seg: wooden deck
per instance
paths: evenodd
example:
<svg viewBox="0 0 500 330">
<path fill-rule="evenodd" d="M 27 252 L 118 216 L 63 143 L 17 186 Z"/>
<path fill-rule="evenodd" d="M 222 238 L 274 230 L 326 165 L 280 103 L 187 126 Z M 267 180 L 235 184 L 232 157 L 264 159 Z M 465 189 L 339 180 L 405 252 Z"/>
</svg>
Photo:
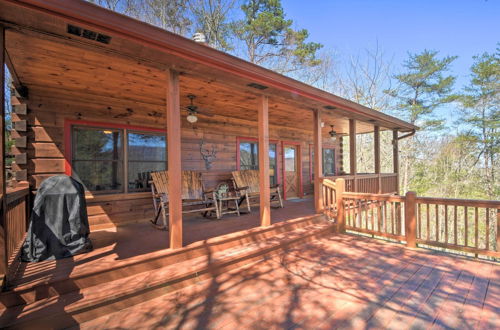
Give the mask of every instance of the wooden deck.
<svg viewBox="0 0 500 330">
<path fill-rule="evenodd" d="M 169 232 L 156 229 L 149 223 L 138 223 L 105 230 L 93 231 L 90 236 L 94 247 L 93 251 L 70 258 L 36 263 L 22 263 L 13 276 L 10 286 L 16 287 L 71 277 L 76 277 L 91 270 L 95 272 L 107 269 L 111 266 L 118 268 L 121 264 L 126 265 L 148 257 L 153 258 L 163 254 L 169 246 Z M 239 217 L 235 215 L 226 215 L 219 220 L 206 218 L 199 216 L 185 216 L 184 223 L 183 240 L 187 246 L 197 242 L 206 241 L 212 238 L 253 228 L 260 225 L 258 207 L 253 207 L 251 213 L 243 214 Z M 284 209 L 272 208 L 272 224 L 315 214 L 312 199 L 303 199 L 292 201 L 286 201 Z"/>
<path fill-rule="evenodd" d="M 301 328 L 328 329 L 335 328 L 358 329 L 376 328 L 405 329 L 443 328 L 484 329 L 500 329 L 500 265 L 420 250 L 410 250 L 401 245 L 355 236 L 333 234 L 254 264 L 225 273 L 183 289 L 93 320 L 80 325 L 82 329 L 154 328 L 183 329 L 207 328 L 216 329 L 249 329 Z"/>
</svg>

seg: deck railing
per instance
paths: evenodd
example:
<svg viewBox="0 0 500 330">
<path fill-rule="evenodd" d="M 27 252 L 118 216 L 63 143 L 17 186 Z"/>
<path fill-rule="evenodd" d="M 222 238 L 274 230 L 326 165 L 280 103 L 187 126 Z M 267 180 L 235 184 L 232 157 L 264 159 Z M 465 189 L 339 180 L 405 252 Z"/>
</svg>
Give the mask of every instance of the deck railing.
<svg viewBox="0 0 500 330">
<path fill-rule="evenodd" d="M 323 188 L 325 212 L 329 217 L 335 216 L 339 227 L 339 231 L 347 230 L 395 240 L 406 243 L 408 247 L 426 246 L 490 257 L 500 258 L 500 201 L 489 201 L 477 200 L 419 197 L 413 192 L 409 192 L 404 196 L 388 194 L 379 194 L 344 192 L 344 181 L 323 179 Z M 336 205 L 332 205 L 334 200 L 329 196 L 335 196 Z"/>
<path fill-rule="evenodd" d="M 385 173 L 383 174 L 359 174 L 355 175 L 335 176 L 330 176 L 325 178 L 331 181 L 341 178 L 345 180 L 345 191 L 350 192 L 370 193 L 375 194 L 382 193 L 380 194 L 391 193 L 397 193 L 397 187 L 398 173 Z"/>
<path fill-rule="evenodd" d="M 5 235 L 5 245 L 8 260 L 11 260 L 14 254 L 22 242 L 27 230 L 27 221 L 29 201 L 28 202 L 29 194 L 29 189 L 26 187 L 18 187 L 16 188 L 8 188 L 6 196 L 6 206 L 5 218 L 3 222 Z"/>
</svg>

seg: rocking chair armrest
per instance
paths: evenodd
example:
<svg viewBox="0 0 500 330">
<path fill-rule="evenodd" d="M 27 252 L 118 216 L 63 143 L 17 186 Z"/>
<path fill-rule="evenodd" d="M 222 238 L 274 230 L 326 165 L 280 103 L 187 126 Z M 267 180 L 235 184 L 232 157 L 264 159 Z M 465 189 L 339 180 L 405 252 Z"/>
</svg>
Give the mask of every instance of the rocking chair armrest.
<svg viewBox="0 0 500 330">
<path fill-rule="evenodd" d="M 211 194 L 216 191 L 213 189 L 207 189 L 209 190 L 205 190 L 204 189 L 203 194 Z"/>
<path fill-rule="evenodd" d="M 247 186 L 243 187 L 237 187 L 233 189 L 236 191 L 240 191 L 247 190 L 250 188 Z"/>
<path fill-rule="evenodd" d="M 280 188 L 281 185 L 280 184 L 277 184 L 270 186 L 271 189 Z"/>
</svg>

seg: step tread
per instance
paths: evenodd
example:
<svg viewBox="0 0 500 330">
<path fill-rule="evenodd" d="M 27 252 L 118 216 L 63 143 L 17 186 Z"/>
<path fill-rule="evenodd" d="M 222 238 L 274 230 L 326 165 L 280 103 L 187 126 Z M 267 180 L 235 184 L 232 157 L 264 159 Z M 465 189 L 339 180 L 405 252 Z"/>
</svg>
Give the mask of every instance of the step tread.
<svg viewBox="0 0 500 330">
<path fill-rule="evenodd" d="M 19 282 L 9 291 L 1 293 L 1 295 L 25 291 L 37 286 L 44 285 L 63 280 L 80 278 L 103 271 L 108 271 L 112 269 L 124 268 L 131 265 L 145 262 L 151 260 L 159 259 L 174 256 L 207 246 L 214 246 L 229 241 L 237 240 L 242 236 L 264 233 L 268 230 L 277 230 L 288 227 L 308 224 L 308 222 L 313 221 L 319 216 L 314 215 L 276 224 L 271 227 L 267 228 L 256 227 L 242 232 L 238 232 L 208 239 L 208 240 L 191 244 L 182 249 L 176 250 L 172 250 L 166 249 L 148 253 L 145 259 L 145 255 L 134 256 L 126 259 L 118 260 L 116 255 L 113 252 L 112 246 L 99 249 L 86 254 L 78 255 L 73 258 L 40 262 L 41 263 L 27 263 L 24 272 L 23 280 Z M 98 263 L 89 264 L 86 259 L 100 259 Z M 78 267 L 78 264 L 85 264 L 87 267 Z M 113 268 L 108 264 L 113 262 Z M 110 262 L 104 262 L 103 258 Z M 39 274 L 45 271 L 45 274 Z M 57 268 L 57 272 L 53 271 Z"/>
<path fill-rule="evenodd" d="M 184 278 L 191 278 L 198 272 L 207 272 L 212 267 L 236 260 L 255 253 L 278 246 L 284 242 L 302 238 L 308 234 L 319 233 L 331 227 L 331 223 L 316 223 L 284 233 L 279 234 L 265 241 L 255 242 L 213 253 L 208 259 L 205 255 L 153 270 L 122 278 L 94 287 L 90 287 L 64 294 L 60 296 L 48 298 L 26 305 L 12 307 L 6 310 L 0 318 L 0 324 L 7 325 L 14 325 L 56 313 L 73 313 L 82 309 L 94 307 L 100 304 L 158 286 L 168 285 Z"/>
</svg>

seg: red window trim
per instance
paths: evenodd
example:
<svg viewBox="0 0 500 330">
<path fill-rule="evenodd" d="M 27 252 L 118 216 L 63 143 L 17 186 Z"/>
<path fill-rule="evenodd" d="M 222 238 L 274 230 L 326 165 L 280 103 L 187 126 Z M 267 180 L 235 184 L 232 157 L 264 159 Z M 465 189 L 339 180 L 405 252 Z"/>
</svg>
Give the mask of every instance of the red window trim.
<svg viewBox="0 0 500 330">
<path fill-rule="evenodd" d="M 311 184 L 314 184 L 313 177 L 313 156 L 314 144 L 309 144 L 309 175 Z M 337 148 L 335 146 L 329 145 L 324 145 L 323 147 L 322 145 L 322 150 L 325 149 L 334 149 L 335 161 L 334 167 L 335 165 L 335 170 L 336 176 L 338 172 L 337 163 L 337 151 L 336 153 Z"/>
<path fill-rule="evenodd" d="M 258 142 L 258 138 L 247 137 L 243 137 L 239 136 L 237 137 L 236 138 L 236 168 L 239 172 L 240 168 L 240 143 L 243 142 Z M 281 184 L 281 168 L 279 159 L 278 155 L 280 142 L 279 140 L 270 139 L 269 142 L 271 144 L 276 144 L 276 179 L 278 184 Z"/>
<path fill-rule="evenodd" d="M 281 141 L 281 153 L 283 166 L 282 169 L 282 176 L 284 179 L 285 175 L 285 168 L 284 163 L 285 165 L 284 146 L 289 145 L 297 146 L 298 161 L 297 168 L 298 166 L 299 178 L 299 186 L 300 184 L 298 196 L 299 198 L 303 198 L 304 195 L 303 190 L 303 186 L 302 163 L 302 150 L 301 152 L 302 147 L 300 142 L 290 141 Z M 286 180 L 283 180 L 283 199 L 287 200 L 286 199 Z"/>
<path fill-rule="evenodd" d="M 65 173 L 66 175 L 71 176 L 73 172 L 72 167 L 72 149 L 71 128 L 76 125 L 81 126 L 116 129 L 125 129 L 146 132 L 153 132 L 166 133 L 166 129 L 161 129 L 132 125 L 123 124 L 107 123 L 91 121 L 81 120 L 74 120 L 66 119 L 64 122 L 64 141 Z"/>
</svg>

